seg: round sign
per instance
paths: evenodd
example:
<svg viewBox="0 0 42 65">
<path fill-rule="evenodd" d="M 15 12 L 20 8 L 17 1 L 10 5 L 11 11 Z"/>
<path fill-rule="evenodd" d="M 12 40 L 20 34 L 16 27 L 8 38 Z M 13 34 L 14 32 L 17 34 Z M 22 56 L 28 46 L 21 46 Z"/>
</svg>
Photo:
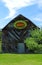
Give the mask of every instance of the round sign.
<svg viewBox="0 0 42 65">
<path fill-rule="evenodd" d="M 16 26 L 19 27 L 25 26 L 26 25 L 22 22 L 17 22 Z"/>
<path fill-rule="evenodd" d="M 27 23 L 25 21 L 21 20 L 14 22 L 14 27 L 17 29 L 24 29 L 27 25 Z"/>
</svg>

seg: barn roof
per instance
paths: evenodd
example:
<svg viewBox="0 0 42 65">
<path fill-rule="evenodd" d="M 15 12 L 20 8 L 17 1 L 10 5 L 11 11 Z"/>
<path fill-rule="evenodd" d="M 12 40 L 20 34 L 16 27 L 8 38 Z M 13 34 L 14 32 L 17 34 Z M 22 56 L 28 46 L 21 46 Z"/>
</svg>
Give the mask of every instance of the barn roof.
<svg viewBox="0 0 42 65">
<path fill-rule="evenodd" d="M 22 18 L 23 20 L 27 20 L 34 25 L 34 26 L 40 28 L 37 26 L 30 20 L 24 16 L 20 14 L 14 18 L 7 24 L 6 24 L 2 30 L 10 23 L 17 20 L 18 19 Z"/>
</svg>

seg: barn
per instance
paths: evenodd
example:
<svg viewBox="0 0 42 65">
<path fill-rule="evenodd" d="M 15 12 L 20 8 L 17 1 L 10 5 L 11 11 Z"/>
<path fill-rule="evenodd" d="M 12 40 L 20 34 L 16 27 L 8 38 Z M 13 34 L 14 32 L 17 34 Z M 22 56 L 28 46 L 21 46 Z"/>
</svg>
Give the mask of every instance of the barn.
<svg viewBox="0 0 42 65">
<path fill-rule="evenodd" d="M 33 22 L 22 15 L 21 14 L 19 15 L 8 23 L 2 30 L 2 52 L 7 53 L 25 53 L 26 51 L 26 44 L 24 42 L 25 39 L 30 36 L 30 30 L 33 29 L 37 28 L 37 27 Z"/>
</svg>

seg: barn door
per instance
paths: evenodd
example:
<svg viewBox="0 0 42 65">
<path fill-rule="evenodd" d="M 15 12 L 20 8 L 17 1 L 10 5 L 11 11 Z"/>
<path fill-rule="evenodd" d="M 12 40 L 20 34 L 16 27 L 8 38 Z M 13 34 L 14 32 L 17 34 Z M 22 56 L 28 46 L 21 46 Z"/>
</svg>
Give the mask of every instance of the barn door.
<svg viewBox="0 0 42 65">
<path fill-rule="evenodd" d="M 25 53 L 25 48 L 24 43 L 18 43 L 17 48 L 17 52 L 20 53 Z"/>
</svg>

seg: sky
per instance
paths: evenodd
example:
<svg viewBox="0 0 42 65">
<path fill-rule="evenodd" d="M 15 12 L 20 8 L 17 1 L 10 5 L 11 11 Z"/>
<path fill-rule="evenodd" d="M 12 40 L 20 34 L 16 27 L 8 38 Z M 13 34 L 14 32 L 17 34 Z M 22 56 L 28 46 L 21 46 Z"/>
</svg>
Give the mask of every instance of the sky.
<svg viewBox="0 0 42 65">
<path fill-rule="evenodd" d="M 7 25 L 10 21 L 18 15 L 21 14 L 28 18 L 29 19 L 35 24 L 39 27 L 41 28 L 42 26 L 42 0 L 0 0 L 0 27 L 1 29 Z"/>
</svg>

